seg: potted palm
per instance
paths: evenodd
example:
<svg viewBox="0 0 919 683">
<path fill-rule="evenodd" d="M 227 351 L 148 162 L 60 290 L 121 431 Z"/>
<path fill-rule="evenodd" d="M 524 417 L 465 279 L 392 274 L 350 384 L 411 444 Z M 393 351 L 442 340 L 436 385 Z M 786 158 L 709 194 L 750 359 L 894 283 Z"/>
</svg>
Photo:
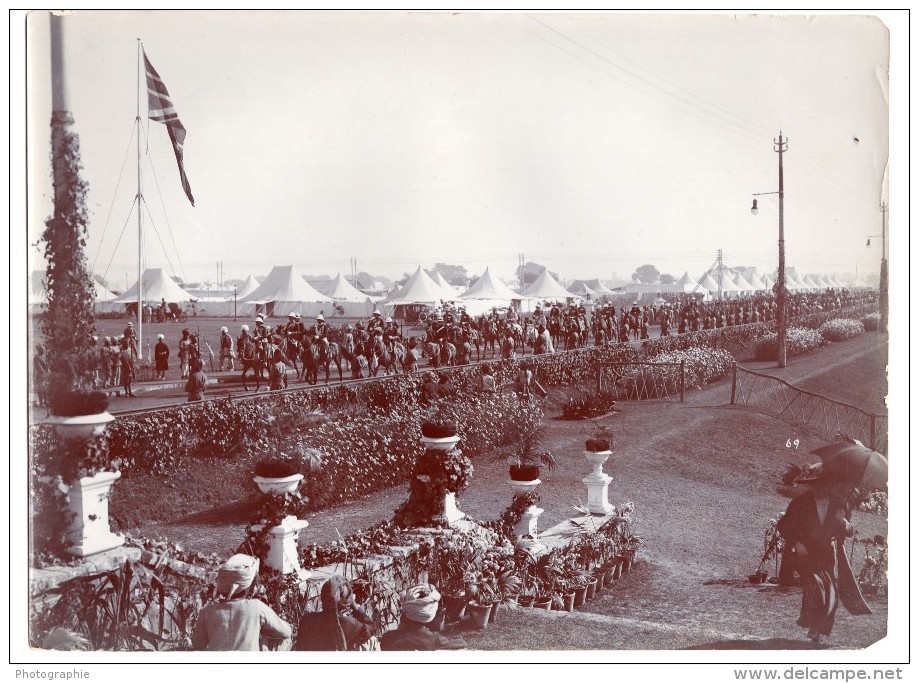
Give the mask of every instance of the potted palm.
<svg viewBox="0 0 919 683">
<path fill-rule="evenodd" d="M 552 453 L 544 447 L 543 442 L 545 431 L 543 427 L 537 424 L 531 429 L 521 432 L 513 450 L 505 451 L 499 451 L 493 458 L 493 462 L 506 462 L 509 466 L 509 472 L 512 488 L 518 493 L 526 493 L 540 483 L 539 477 L 542 467 L 546 467 L 549 472 L 554 471 L 558 464 Z M 516 484 L 528 484 L 532 486 L 516 486 Z"/>
</svg>

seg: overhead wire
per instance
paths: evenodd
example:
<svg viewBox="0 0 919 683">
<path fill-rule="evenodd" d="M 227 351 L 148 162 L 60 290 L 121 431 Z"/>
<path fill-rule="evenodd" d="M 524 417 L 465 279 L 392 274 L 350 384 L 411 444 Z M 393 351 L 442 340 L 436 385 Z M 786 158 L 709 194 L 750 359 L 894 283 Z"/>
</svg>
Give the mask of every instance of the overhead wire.
<svg viewBox="0 0 919 683">
<path fill-rule="evenodd" d="M 110 204 L 109 210 L 102 228 L 99 242 L 93 262 L 92 271 L 95 272 L 97 263 L 101 252 L 108 224 L 111 217 L 115 202 L 123 175 L 131 143 L 134 139 L 134 131 L 137 126 L 136 120 L 132 124 L 131 132 L 126 149 L 125 154 Z M 111 266 L 111 259 L 108 265 Z"/>
</svg>

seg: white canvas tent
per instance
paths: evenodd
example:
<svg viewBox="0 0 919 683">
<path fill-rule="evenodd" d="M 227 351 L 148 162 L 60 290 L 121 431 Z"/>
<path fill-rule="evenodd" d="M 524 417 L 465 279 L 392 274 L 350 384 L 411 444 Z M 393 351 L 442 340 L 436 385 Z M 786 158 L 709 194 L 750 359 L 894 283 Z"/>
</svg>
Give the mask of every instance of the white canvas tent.
<svg viewBox="0 0 919 683">
<path fill-rule="evenodd" d="M 601 295 L 609 295 L 614 293 L 610 288 L 605 285 L 598 279 L 592 279 L 590 280 L 586 280 L 585 283 L 590 289 L 597 293 Z"/>
<path fill-rule="evenodd" d="M 684 274 L 677 280 L 675 284 L 683 286 L 688 285 L 694 285 L 699 280 L 697 280 L 689 275 L 688 271 L 684 271 Z"/>
<path fill-rule="evenodd" d="M 469 300 L 477 299 L 482 300 L 501 300 L 507 303 L 515 299 L 519 299 L 522 297 L 512 290 L 499 279 L 492 276 L 488 267 L 473 285 L 460 295 L 460 299 Z"/>
<path fill-rule="evenodd" d="M 48 303 L 48 294 L 45 281 L 47 271 L 35 271 L 31 274 L 29 298 L 29 305 L 30 311 L 35 312 L 42 310 Z M 121 304 L 116 302 L 116 295 L 107 289 L 93 278 L 94 294 L 95 298 L 94 307 L 97 312 L 106 312 L 122 308 Z"/>
<path fill-rule="evenodd" d="M 452 298 L 419 266 L 402 287 L 389 298 L 386 303 L 392 305 L 423 304 L 439 304 L 441 300 Z"/>
<path fill-rule="evenodd" d="M 487 266 L 483 273 L 470 288 L 461 294 L 459 298 L 469 314 L 475 316 L 488 312 L 495 308 L 501 308 L 509 306 L 513 300 L 520 300 L 521 296 L 512 290 L 499 279 L 492 276 Z"/>
<path fill-rule="evenodd" d="M 585 298 L 598 299 L 600 294 L 588 286 L 586 282 L 582 280 L 576 280 L 568 287 L 568 291 L 575 295 Z"/>
<path fill-rule="evenodd" d="M 244 315 L 253 315 L 259 313 L 269 316 L 285 317 L 292 312 L 311 318 L 321 312 L 325 315 L 332 313 L 332 298 L 322 294 L 306 282 L 293 265 L 287 266 L 275 266 L 263 282 L 243 300 L 240 312 Z"/>
<path fill-rule="evenodd" d="M 142 278 L 143 284 L 143 301 L 158 306 L 163 299 L 168 303 L 185 303 L 198 300 L 198 297 L 194 297 L 183 289 L 160 268 L 152 268 L 145 271 Z M 138 299 L 138 281 L 133 286 L 113 301 L 125 304 L 136 303 Z"/>
<path fill-rule="evenodd" d="M 243 284 L 237 288 L 236 295 L 237 301 L 243 300 L 258 288 L 259 284 L 257 281 L 250 273 Z"/>
<path fill-rule="evenodd" d="M 564 301 L 571 298 L 575 298 L 576 295 L 570 292 L 554 279 L 547 269 L 544 269 L 534 282 L 521 292 L 522 297 L 541 300 L 559 300 Z"/>
<path fill-rule="evenodd" d="M 431 278 L 443 291 L 444 293 L 443 300 L 454 300 L 458 297 L 460 292 L 455 288 L 449 284 L 441 273 L 435 269 Z"/>
<path fill-rule="evenodd" d="M 347 317 L 369 318 L 372 314 L 374 307 L 373 300 L 355 287 L 339 272 L 325 292 L 334 302 L 335 306 Z"/>
<path fill-rule="evenodd" d="M 735 276 L 734 283 L 741 292 L 751 293 L 763 289 L 761 282 L 758 286 L 744 277 L 743 273 L 738 272 Z"/>
</svg>

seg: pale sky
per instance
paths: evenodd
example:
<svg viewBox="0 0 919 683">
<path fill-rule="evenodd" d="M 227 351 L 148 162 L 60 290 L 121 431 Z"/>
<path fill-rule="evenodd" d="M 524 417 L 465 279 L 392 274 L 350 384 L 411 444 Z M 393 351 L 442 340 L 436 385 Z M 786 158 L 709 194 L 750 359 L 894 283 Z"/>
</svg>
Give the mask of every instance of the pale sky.
<svg viewBox="0 0 919 683">
<path fill-rule="evenodd" d="M 218 261 L 226 278 L 266 275 L 273 265 L 293 264 L 306 274 L 349 274 L 352 257 L 360 270 L 392 277 L 440 262 L 462 264 L 475 276 L 489 266 L 498 277 L 511 278 L 519 256 L 544 264 L 564 279 L 627 276 L 647 262 L 666 273 L 699 275 L 714 263 L 719 248 L 727 265 L 774 270 L 778 260 L 778 195 L 762 196 L 758 217 L 749 212 L 753 194 L 778 191 L 778 157 L 772 146 L 780 132 L 790 140 L 784 159 L 786 264 L 804 273 L 877 272 L 881 247 L 865 248 L 866 236 L 881 233 L 880 203 L 889 199 L 883 180 L 888 157 L 888 30 L 879 18 L 866 16 L 558 14 L 122 12 L 78 12 L 68 19 L 65 30 L 68 92 L 90 191 L 89 261 L 117 289 L 137 279 L 137 218 L 131 207 L 136 189 L 137 38 L 168 88 L 186 130 L 185 165 L 197 206 L 185 199 L 165 127 L 149 120 L 142 102 L 143 136 L 150 143 L 144 166 L 146 267 L 162 267 L 190 280 L 216 280 Z M 50 75 L 47 15 L 35 14 L 28 26 L 32 180 L 31 242 L 50 211 Z"/>
</svg>

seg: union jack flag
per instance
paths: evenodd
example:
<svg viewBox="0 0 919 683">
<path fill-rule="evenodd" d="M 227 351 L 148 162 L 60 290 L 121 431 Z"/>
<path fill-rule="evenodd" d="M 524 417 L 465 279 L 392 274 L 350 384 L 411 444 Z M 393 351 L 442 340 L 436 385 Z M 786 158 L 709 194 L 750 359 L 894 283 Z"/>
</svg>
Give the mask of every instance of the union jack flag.
<svg viewBox="0 0 919 683">
<path fill-rule="evenodd" d="M 165 85 L 144 52 L 144 58 L 147 83 L 149 118 L 166 125 L 178 164 L 182 186 L 190 202 L 194 207 L 194 200 L 184 167 L 183 154 L 183 147 L 186 131 L 179 118 Z"/>
</svg>

